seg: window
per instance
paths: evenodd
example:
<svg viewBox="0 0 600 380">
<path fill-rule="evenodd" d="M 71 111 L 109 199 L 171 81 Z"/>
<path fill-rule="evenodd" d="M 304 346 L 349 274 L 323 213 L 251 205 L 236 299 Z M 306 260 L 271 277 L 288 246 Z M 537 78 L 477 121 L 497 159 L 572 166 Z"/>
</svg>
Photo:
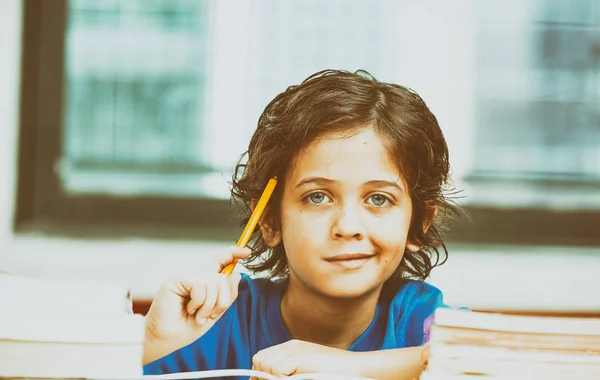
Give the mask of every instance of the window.
<svg viewBox="0 0 600 380">
<path fill-rule="evenodd" d="M 477 68 L 476 89 L 476 135 L 473 168 L 466 178 L 470 205 L 475 209 L 493 206 L 498 213 L 496 227 L 489 226 L 490 233 L 497 228 L 499 235 L 547 244 L 570 235 L 569 242 L 577 244 L 593 234 L 592 225 L 599 223 L 600 198 L 600 4 L 593 0 L 568 1 L 538 0 L 529 2 L 513 1 L 498 3 L 491 1 L 477 2 L 475 25 L 477 31 L 475 44 Z"/>
<path fill-rule="evenodd" d="M 227 183 L 210 158 L 210 107 L 213 29 L 212 25 L 214 2 L 189 0 L 154 0 L 112 1 L 71 0 L 51 2 L 25 1 L 22 113 L 21 118 L 19 195 L 16 227 L 20 231 L 41 230 L 53 233 L 88 234 L 90 227 L 94 235 L 157 235 L 192 237 L 218 237 L 234 228 L 228 202 Z"/>
<path fill-rule="evenodd" d="M 228 200 L 228 184 L 236 159 L 245 150 L 262 109 L 279 91 L 324 68 L 366 69 L 382 80 L 397 82 L 414 88 L 423 96 L 438 117 L 449 142 L 455 178 L 467 197 L 462 203 L 472 215 L 474 224 L 460 223 L 451 239 L 462 242 L 536 244 L 600 244 L 600 235 L 591 229 L 600 223 L 600 4 L 593 0 L 565 2 L 559 0 L 463 1 L 464 9 L 441 0 L 432 2 L 345 0 L 308 1 L 256 0 L 250 2 L 181 0 L 54 0 L 51 5 L 43 0 L 25 1 L 25 25 L 17 229 L 63 233 L 171 236 L 186 238 L 219 237 L 234 239 L 238 234 Z"/>
<path fill-rule="evenodd" d="M 598 108 L 600 101 L 600 6 L 596 1 L 590 0 L 571 3 L 545 0 L 528 9 L 520 3 L 511 3 L 514 9 L 508 8 L 493 13 L 488 9 L 481 9 L 477 49 L 479 60 L 478 82 L 478 128 L 475 172 L 492 173 L 522 178 L 534 178 L 561 181 L 587 181 L 598 182 L 600 178 L 600 115 Z M 600 208 L 599 199 L 594 199 L 589 206 Z M 515 26 L 515 14 L 520 16 Z"/>
</svg>

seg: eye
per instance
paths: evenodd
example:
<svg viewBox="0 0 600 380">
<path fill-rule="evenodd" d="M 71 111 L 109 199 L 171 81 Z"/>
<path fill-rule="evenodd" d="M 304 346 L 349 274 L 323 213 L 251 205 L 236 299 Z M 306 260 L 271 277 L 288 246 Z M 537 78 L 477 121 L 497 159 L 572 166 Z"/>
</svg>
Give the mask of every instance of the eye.
<svg viewBox="0 0 600 380">
<path fill-rule="evenodd" d="M 369 203 L 370 203 L 376 206 L 380 207 L 385 205 L 387 201 L 391 203 L 387 197 L 381 194 L 375 194 L 369 197 Z"/>
<path fill-rule="evenodd" d="M 325 193 L 321 192 L 316 192 L 311 194 L 306 198 L 313 204 L 319 204 L 326 203 L 326 202 L 329 198 Z"/>
</svg>

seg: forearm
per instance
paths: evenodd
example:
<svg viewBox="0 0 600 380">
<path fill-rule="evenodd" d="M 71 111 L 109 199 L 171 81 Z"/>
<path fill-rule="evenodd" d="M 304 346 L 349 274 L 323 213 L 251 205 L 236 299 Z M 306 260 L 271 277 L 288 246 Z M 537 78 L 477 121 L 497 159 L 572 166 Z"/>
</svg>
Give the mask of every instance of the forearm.
<svg viewBox="0 0 600 380">
<path fill-rule="evenodd" d="M 143 357 L 142 364 L 144 365 L 148 364 L 169 354 L 177 349 L 177 347 L 170 347 L 164 342 L 154 339 L 147 331 L 143 344 Z"/>
<path fill-rule="evenodd" d="M 418 379 L 425 366 L 428 359 L 428 350 L 423 347 L 413 347 L 409 348 L 394 349 L 356 353 L 360 356 L 357 361 L 359 376 L 371 378 L 379 380 L 409 380 Z"/>
<path fill-rule="evenodd" d="M 170 341 L 166 339 L 161 339 L 155 331 L 154 324 L 150 321 L 148 316 L 146 316 L 146 326 L 143 347 L 143 357 L 142 362 L 144 366 L 167 355 L 186 345 L 186 342 Z"/>
</svg>

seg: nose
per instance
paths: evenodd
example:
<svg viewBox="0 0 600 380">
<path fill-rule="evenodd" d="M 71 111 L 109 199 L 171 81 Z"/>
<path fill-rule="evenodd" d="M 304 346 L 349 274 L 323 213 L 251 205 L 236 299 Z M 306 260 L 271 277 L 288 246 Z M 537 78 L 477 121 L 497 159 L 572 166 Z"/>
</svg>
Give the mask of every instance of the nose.
<svg viewBox="0 0 600 380">
<path fill-rule="evenodd" d="M 351 205 L 338 208 L 340 209 L 335 213 L 332 225 L 332 234 L 335 239 L 353 239 L 362 240 L 364 237 L 364 228 L 362 219 L 360 209 Z"/>
</svg>

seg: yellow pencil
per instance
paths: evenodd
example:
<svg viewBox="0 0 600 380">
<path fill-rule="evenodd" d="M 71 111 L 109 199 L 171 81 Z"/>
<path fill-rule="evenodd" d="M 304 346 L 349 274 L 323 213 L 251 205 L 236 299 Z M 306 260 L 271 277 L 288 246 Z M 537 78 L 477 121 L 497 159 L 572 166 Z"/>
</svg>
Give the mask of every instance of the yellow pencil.
<svg viewBox="0 0 600 380">
<path fill-rule="evenodd" d="M 274 177 L 269 180 L 254 210 L 237 243 L 237 247 L 245 247 L 248 243 L 255 228 L 262 215 L 265 208 L 274 190 L 277 183 L 277 177 Z M 222 274 L 230 275 L 233 271 L 238 260 L 234 258 L 234 261 L 228 265 L 222 270 Z"/>
</svg>

